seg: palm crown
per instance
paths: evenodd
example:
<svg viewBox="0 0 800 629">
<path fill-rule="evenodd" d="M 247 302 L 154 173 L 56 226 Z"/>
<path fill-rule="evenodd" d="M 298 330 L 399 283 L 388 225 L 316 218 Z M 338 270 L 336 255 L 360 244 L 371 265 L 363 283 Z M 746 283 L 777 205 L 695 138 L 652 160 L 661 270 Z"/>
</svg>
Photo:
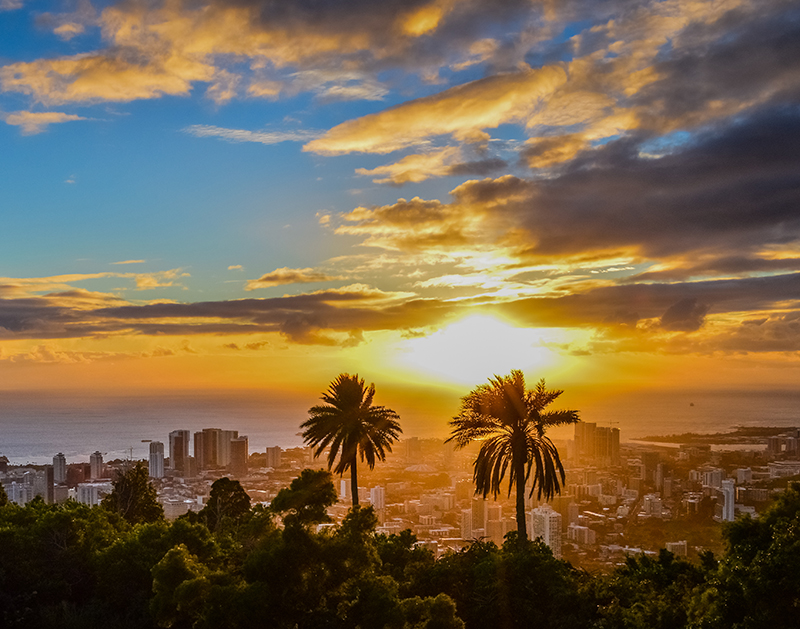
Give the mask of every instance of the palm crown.
<svg viewBox="0 0 800 629">
<path fill-rule="evenodd" d="M 399 417 L 395 411 L 382 406 L 373 406 L 375 391 L 374 383 L 366 387 L 364 379 L 359 379 L 358 375 L 340 374 L 331 384 L 321 399 L 325 404 L 312 407 L 309 411 L 309 418 L 301 426 L 305 443 L 315 448 L 314 455 L 318 456 L 329 446 L 328 468 L 341 475 L 349 469 L 351 473 L 351 487 L 354 506 L 358 504 L 357 458 L 373 469 L 377 460 L 383 461 L 401 432 Z"/>
<path fill-rule="evenodd" d="M 473 476 L 477 492 L 485 497 L 491 494 L 496 497 L 508 471 L 508 494 L 516 487 L 516 508 L 517 526 L 521 539 L 527 536 L 524 501 L 525 486 L 533 470 L 531 493 L 538 487 L 538 497 L 550 498 L 560 492 L 565 476 L 557 448 L 545 434 L 548 427 L 578 422 L 578 411 L 570 410 L 545 411 L 547 407 L 564 392 L 559 390 L 548 390 L 542 378 L 533 390 L 526 390 L 524 377 L 521 371 L 513 370 L 509 376 L 495 376 L 486 384 L 478 386 L 463 398 L 459 413 L 451 422 L 452 434 L 448 441 L 454 441 L 457 447 L 463 448 L 473 441 L 482 441 L 475 463 Z"/>
</svg>

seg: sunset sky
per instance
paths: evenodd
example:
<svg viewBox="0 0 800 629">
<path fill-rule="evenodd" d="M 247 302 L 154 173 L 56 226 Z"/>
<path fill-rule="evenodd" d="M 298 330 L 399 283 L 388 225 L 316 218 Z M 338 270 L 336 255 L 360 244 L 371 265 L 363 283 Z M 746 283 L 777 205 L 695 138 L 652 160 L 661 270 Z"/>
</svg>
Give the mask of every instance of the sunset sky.
<svg viewBox="0 0 800 629">
<path fill-rule="evenodd" d="M 340 372 L 358 372 L 387 393 L 382 403 L 426 404 L 448 390 L 456 398 L 491 375 L 521 367 L 532 382 L 544 375 L 555 387 L 602 391 L 644 388 L 792 388 L 800 381 L 800 14 L 796 1 L 394 0 L 63 1 L 0 0 L 0 252 L 0 389 L 122 390 L 260 388 L 297 396 L 317 395 Z"/>
</svg>

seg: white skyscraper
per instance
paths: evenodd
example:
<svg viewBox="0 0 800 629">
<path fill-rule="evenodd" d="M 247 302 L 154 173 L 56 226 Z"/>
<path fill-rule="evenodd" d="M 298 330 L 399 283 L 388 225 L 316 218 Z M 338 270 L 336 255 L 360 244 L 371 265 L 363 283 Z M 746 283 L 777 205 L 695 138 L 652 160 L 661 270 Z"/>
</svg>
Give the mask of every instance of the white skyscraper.
<svg viewBox="0 0 800 629">
<path fill-rule="evenodd" d="M 164 443 L 157 441 L 151 441 L 149 448 L 149 476 L 152 478 L 162 478 L 164 475 Z"/>
<path fill-rule="evenodd" d="M 722 508 L 722 521 L 729 522 L 734 521 L 735 486 L 733 478 L 725 480 L 721 481 L 723 498 L 724 500 Z"/>
<path fill-rule="evenodd" d="M 64 453 L 58 453 L 53 458 L 53 465 L 54 483 L 61 484 L 66 483 L 66 459 Z"/>
<path fill-rule="evenodd" d="M 546 504 L 531 511 L 530 527 L 533 539 L 540 538 L 551 550 L 555 558 L 561 558 L 562 528 L 562 518 L 560 514 L 553 510 L 551 506 Z"/>
<path fill-rule="evenodd" d="M 98 479 L 102 478 L 103 474 L 103 455 L 99 451 L 95 451 L 94 453 L 90 455 L 90 476 L 92 480 Z"/>
<path fill-rule="evenodd" d="M 90 482 L 88 483 L 78 483 L 76 490 L 76 498 L 77 502 L 91 506 L 99 506 L 103 498 L 113 490 L 112 482 Z"/>
<path fill-rule="evenodd" d="M 385 489 L 380 486 L 375 486 L 370 491 L 370 501 L 373 508 L 377 511 L 381 510 L 385 508 Z"/>
</svg>

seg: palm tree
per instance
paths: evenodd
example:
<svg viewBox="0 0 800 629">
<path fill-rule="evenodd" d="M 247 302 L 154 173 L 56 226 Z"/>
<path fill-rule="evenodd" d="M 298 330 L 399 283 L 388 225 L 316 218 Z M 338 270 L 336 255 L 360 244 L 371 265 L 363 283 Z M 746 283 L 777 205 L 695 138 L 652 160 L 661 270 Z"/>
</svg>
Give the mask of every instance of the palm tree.
<svg viewBox="0 0 800 629">
<path fill-rule="evenodd" d="M 328 468 L 341 475 L 349 469 L 351 474 L 351 490 L 354 506 L 358 505 L 357 459 L 365 460 L 370 469 L 374 468 L 377 459 L 383 461 L 401 432 L 397 412 L 385 407 L 372 405 L 375 392 L 374 384 L 365 387 L 365 381 L 356 375 L 345 374 L 338 375 L 320 399 L 326 404 L 312 407 L 309 411 L 309 419 L 301 425 L 305 443 L 315 448 L 315 457 L 320 455 L 329 446 Z M 338 463 L 333 467 L 338 455 Z"/>
<path fill-rule="evenodd" d="M 451 436 L 447 441 L 454 441 L 458 448 L 464 448 L 473 441 L 482 441 L 475 463 L 473 479 L 476 486 L 476 494 L 482 493 L 485 499 L 490 493 L 496 498 L 509 468 L 508 495 L 516 487 L 516 511 L 517 529 L 521 540 L 528 539 L 525 515 L 525 487 L 534 469 L 531 495 L 538 486 L 538 497 L 548 499 L 560 492 L 565 476 L 557 448 L 545 434 L 548 427 L 579 422 L 578 410 L 544 410 L 564 392 L 546 389 L 544 379 L 539 381 L 534 390 L 526 391 L 523 373 L 519 370 L 512 370 L 509 376 L 493 376 L 487 384 L 479 385 L 463 398 L 459 413 L 450 423 L 453 428 Z"/>
</svg>

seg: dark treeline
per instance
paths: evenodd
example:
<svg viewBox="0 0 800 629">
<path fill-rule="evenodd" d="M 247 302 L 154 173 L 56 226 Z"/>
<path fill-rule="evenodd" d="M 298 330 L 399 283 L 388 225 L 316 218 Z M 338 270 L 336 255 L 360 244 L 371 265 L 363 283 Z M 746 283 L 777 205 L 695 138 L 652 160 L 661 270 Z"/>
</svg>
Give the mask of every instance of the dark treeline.
<svg viewBox="0 0 800 629">
<path fill-rule="evenodd" d="M 410 531 L 388 536 L 375 534 L 376 518 L 371 508 L 353 507 L 341 525 L 316 530 L 336 496 L 329 472 L 306 470 L 266 508 L 251 505 L 238 482 L 223 478 L 215 483 L 206 508 L 168 523 L 153 503 L 141 466 L 116 480 L 114 493 L 99 507 L 92 508 L 72 502 L 51 506 L 38 499 L 21 508 L 0 496 L 0 625 L 7 627 L 61 628 L 296 628 L 497 629 L 516 628 L 581 629 L 698 627 L 711 629 L 796 627 L 800 611 L 800 485 L 790 486 L 758 520 L 745 518 L 724 527 L 727 550 L 723 556 L 702 555 L 700 563 L 689 563 L 663 550 L 657 558 L 634 557 L 610 574 L 589 574 L 555 558 L 539 541 L 521 541 L 514 531 L 501 548 L 479 541 L 437 560 L 428 551 L 417 547 Z"/>
</svg>

